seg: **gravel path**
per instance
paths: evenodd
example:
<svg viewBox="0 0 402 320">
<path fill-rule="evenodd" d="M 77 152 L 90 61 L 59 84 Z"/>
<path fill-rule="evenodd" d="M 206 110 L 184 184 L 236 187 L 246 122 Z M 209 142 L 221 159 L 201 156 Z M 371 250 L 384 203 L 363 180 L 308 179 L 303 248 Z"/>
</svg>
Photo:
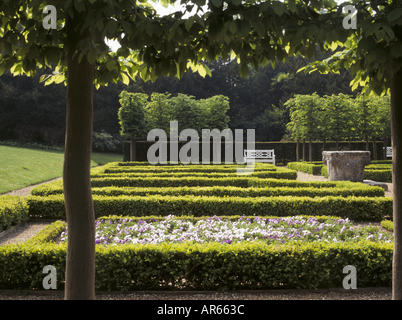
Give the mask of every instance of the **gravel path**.
<svg viewBox="0 0 402 320">
<path fill-rule="evenodd" d="M 392 296 L 391 288 L 364 288 L 353 290 L 337 289 L 309 290 L 276 290 L 240 292 L 150 292 L 141 292 L 115 293 L 101 292 L 96 295 L 96 300 L 390 300 Z M 0 245 L 8 243 L 22 243 L 34 235 L 51 222 L 42 222 L 34 221 L 21 224 L 0 234 Z M 64 295 L 63 291 L 54 292 L 43 290 L 38 290 L 22 292 L 17 292 L 10 290 L 0 290 L 0 300 L 64 300 Z M 329 180 L 322 176 L 314 176 L 298 171 L 298 181 L 309 181 L 318 180 L 324 181 Z M 30 195 L 30 191 L 35 185 L 7 193 L 11 195 L 27 196 Z M 392 184 L 387 183 L 388 188 L 384 196 L 393 197 Z M 372 225 L 380 225 L 380 223 L 373 222 Z M 365 225 L 369 223 L 359 223 L 359 226 Z M 62 179 L 58 178 L 44 183 Z M 390 231 L 383 229 L 384 233 Z"/>
</svg>

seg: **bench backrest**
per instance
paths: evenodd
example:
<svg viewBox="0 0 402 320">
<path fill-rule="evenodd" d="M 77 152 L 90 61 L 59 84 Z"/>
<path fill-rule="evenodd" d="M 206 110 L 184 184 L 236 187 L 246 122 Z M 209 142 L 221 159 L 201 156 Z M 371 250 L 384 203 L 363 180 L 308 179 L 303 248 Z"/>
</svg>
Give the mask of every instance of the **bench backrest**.
<svg viewBox="0 0 402 320">
<path fill-rule="evenodd" d="M 392 147 L 387 147 L 386 153 L 387 157 L 392 157 Z"/>
<path fill-rule="evenodd" d="M 245 149 L 244 152 L 244 157 L 249 158 L 266 158 L 270 159 L 274 158 L 274 150 L 249 150 Z"/>
</svg>

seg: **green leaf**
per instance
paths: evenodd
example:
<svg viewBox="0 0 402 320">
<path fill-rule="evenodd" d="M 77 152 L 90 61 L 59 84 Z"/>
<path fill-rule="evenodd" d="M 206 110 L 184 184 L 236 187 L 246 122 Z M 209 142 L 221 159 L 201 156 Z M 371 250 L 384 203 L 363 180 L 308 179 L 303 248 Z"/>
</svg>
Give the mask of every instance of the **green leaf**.
<svg viewBox="0 0 402 320">
<path fill-rule="evenodd" d="M 223 0 L 210 0 L 215 7 L 219 7 L 222 6 Z"/>
<path fill-rule="evenodd" d="M 247 36 L 250 31 L 250 25 L 248 21 L 244 20 L 240 20 L 240 25 L 239 32 L 240 36 L 245 36 L 243 37 Z"/>
<path fill-rule="evenodd" d="M 398 43 L 399 44 L 396 44 L 392 47 L 391 52 L 394 57 L 398 58 L 402 56 L 402 45 Z"/>
<path fill-rule="evenodd" d="M 104 28 L 104 24 L 102 20 L 98 20 L 96 24 L 95 25 L 96 28 L 98 28 L 98 30 L 102 32 Z"/>
<path fill-rule="evenodd" d="M 94 48 L 90 50 L 89 51 L 87 55 L 87 58 L 89 63 L 92 64 L 95 62 L 96 58 L 96 51 Z"/>
<path fill-rule="evenodd" d="M 389 27 L 385 25 L 382 26 L 382 27 L 386 33 L 389 37 L 391 39 L 392 39 L 396 36 L 395 35 L 392 29 Z"/>
<path fill-rule="evenodd" d="M 186 30 L 189 31 L 194 23 L 194 21 L 195 17 L 191 17 L 186 21 L 185 26 Z"/>
<path fill-rule="evenodd" d="M 49 63 L 51 63 L 58 64 L 60 56 L 60 55 L 59 51 L 55 48 L 51 48 L 47 53 L 46 57 Z"/>
<path fill-rule="evenodd" d="M 261 37 L 265 36 L 266 32 L 265 26 L 264 26 L 260 20 L 256 20 L 253 25 L 255 30 L 256 30 L 259 36 Z"/>
<path fill-rule="evenodd" d="M 402 8 L 398 8 L 390 12 L 387 16 L 387 18 L 389 22 L 396 20 L 402 17 Z"/>
<path fill-rule="evenodd" d="M 8 37 L 8 38 L 12 45 L 17 46 L 18 42 L 18 38 L 17 34 L 13 33 Z"/>
<path fill-rule="evenodd" d="M 247 64 L 243 62 L 244 63 L 241 63 L 240 71 L 240 75 L 245 78 L 246 77 L 247 77 L 249 70 Z"/>
<path fill-rule="evenodd" d="M 106 28 L 109 34 L 109 36 L 113 37 L 114 36 L 116 31 L 117 31 L 118 24 L 116 20 L 110 19 L 112 20 L 109 20 L 106 26 Z"/>
<path fill-rule="evenodd" d="M 366 37 L 370 35 L 371 35 L 376 32 L 380 29 L 381 25 L 380 23 L 375 23 L 371 25 L 369 26 L 371 27 L 368 27 L 365 33 L 365 35 Z"/>
<path fill-rule="evenodd" d="M 197 6 L 201 7 L 205 5 L 206 4 L 206 0 L 194 0 L 194 2 Z"/>
<path fill-rule="evenodd" d="M 229 24 L 229 29 L 230 31 L 234 36 L 237 32 L 237 25 L 235 21 L 233 20 L 234 21 L 230 21 Z"/>
<path fill-rule="evenodd" d="M 309 46 L 307 50 L 307 57 L 309 58 L 313 57 L 316 52 L 315 45 L 313 44 Z"/>
<path fill-rule="evenodd" d="M 286 8 L 285 4 L 281 2 L 277 1 L 274 1 L 272 4 L 275 13 L 280 16 L 285 12 Z"/>
<path fill-rule="evenodd" d="M 169 4 L 169 0 L 160 0 L 161 5 L 165 8 L 167 8 Z"/>
<path fill-rule="evenodd" d="M 295 2 L 295 0 L 289 0 L 288 3 L 289 10 L 293 13 L 296 13 L 297 11 L 297 6 Z"/>
<path fill-rule="evenodd" d="M 74 0 L 74 5 L 76 9 L 79 13 L 84 12 L 85 12 L 86 9 L 85 6 L 84 2 L 81 0 Z"/>
<path fill-rule="evenodd" d="M 32 45 L 34 46 L 31 46 L 27 55 L 28 59 L 31 60 L 36 59 L 39 55 L 39 51 L 37 47 L 38 46 Z"/>
<path fill-rule="evenodd" d="M 266 1 L 264 2 L 260 4 L 259 3 L 260 11 L 260 12 L 264 12 L 264 11 L 268 10 L 268 9 L 270 6 L 271 5 L 269 1 Z"/>
<path fill-rule="evenodd" d="M 129 77 L 124 73 L 121 73 L 122 79 L 123 79 L 122 81 L 125 85 L 129 85 L 130 81 Z"/>
<path fill-rule="evenodd" d="M 116 65 L 116 61 L 112 59 L 108 61 L 106 65 L 106 66 L 109 71 L 113 71 L 114 70 Z"/>
</svg>

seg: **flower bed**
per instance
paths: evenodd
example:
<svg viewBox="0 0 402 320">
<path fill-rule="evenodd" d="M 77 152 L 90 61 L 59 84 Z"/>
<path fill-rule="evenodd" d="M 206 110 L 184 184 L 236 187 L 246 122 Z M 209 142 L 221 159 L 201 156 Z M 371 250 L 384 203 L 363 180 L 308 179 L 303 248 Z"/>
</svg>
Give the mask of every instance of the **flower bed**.
<svg viewBox="0 0 402 320">
<path fill-rule="evenodd" d="M 251 241 L 262 241 L 268 244 L 286 244 L 293 241 L 312 242 L 357 242 L 365 240 L 388 243 L 393 241 L 393 235 L 385 234 L 378 231 L 378 227 L 370 226 L 359 228 L 355 228 L 349 219 L 335 219 L 329 216 L 325 221 L 320 223 L 317 218 L 313 217 L 307 219 L 300 216 L 277 218 L 249 218 L 241 217 L 236 221 L 230 221 L 216 216 L 198 220 L 194 223 L 185 218 L 177 219 L 170 215 L 163 219 L 152 219 L 148 222 L 144 220 L 134 220 L 129 218 L 111 219 L 97 219 L 96 224 L 96 245 L 138 244 L 179 243 L 187 242 L 196 243 L 208 243 L 213 242 L 230 244 L 234 242 Z M 66 243 L 68 234 L 67 229 L 62 233 L 61 241 Z"/>
</svg>

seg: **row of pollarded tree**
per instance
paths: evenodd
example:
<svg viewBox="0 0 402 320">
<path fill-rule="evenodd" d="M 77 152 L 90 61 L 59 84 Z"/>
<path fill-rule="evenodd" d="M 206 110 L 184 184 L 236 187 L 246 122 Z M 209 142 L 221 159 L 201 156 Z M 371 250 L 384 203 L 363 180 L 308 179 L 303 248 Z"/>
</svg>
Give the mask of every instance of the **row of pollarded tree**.
<svg viewBox="0 0 402 320">
<path fill-rule="evenodd" d="M 348 95 L 342 94 L 320 97 L 315 93 L 310 95 L 296 95 L 284 104 L 289 109 L 291 121 L 287 125 L 291 138 L 297 141 L 303 140 L 303 161 L 305 161 L 304 148 L 305 141 L 308 140 L 310 144 L 309 161 L 312 161 L 311 146 L 311 141 L 316 140 L 323 141 L 323 150 L 325 150 L 325 142 L 331 140 L 336 142 L 336 150 L 338 150 L 338 141 L 366 140 L 366 150 L 368 150 L 368 141 L 373 139 L 374 149 L 373 159 L 377 159 L 376 142 L 377 138 L 383 139 L 385 148 L 391 137 L 391 129 L 390 96 L 378 96 L 368 99 L 363 96 L 355 99 Z M 297 158 L 299 154 L 297 149 Z"/>
<path fill-rule="evenodd" d="M 196 100 L 194 96 L 179 93 L 177 97 L 170 97 L 170 94 L 155 93 L 151 95 L 151 102 L 147 94 L 122 91 L 120 95 L 120 101 L 121 107 L 118 112 L 121 128 L 120 132 L 122 136 L 131 140 L 131 144 L 130 161 L 136 161 L 136 140 L 146 138 L 149 131 L 153 129 L 162 129 L 168 138 L 171 132 L 170 121 L 177 121 L 179 132 L 184 129 L 195 129 L 200 137 L 202 129 L 216 129 L 223 130 L 228 128 L 229 116 L 225 113 L 230 109 L 229 100 L 226 96 L 218 95 L 205 99 Z"/>
</svg>

